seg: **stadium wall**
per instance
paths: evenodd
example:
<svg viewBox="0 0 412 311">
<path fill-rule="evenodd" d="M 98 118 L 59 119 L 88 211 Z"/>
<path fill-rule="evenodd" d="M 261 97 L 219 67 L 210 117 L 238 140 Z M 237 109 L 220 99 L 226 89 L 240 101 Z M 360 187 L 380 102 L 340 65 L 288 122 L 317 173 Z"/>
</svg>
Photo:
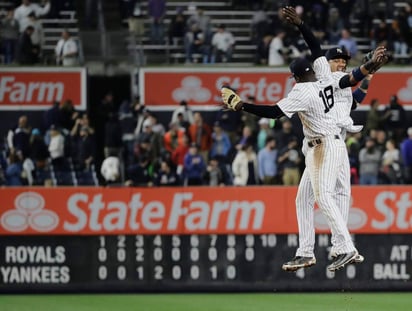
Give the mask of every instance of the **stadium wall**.
<svg viewBox="0 0 412 311">
<path fill-rule="evenodd" d="M 329 261 L 330 239 L 326 223 L 319 209 L 315 208 L 314 217 L 316 229 L 316 250 L 317 264 L 312 268 L 292 273 L 282 271 L 281 264 L 293 257 L 298 243 L 297 227 L 294 203 L 297 187 L 250 187 L 105 188 L 71 187 L 46 188 L 42 187 L 0 188 L 0 292 L 32 293 L 37 292 L 99 292 L 260 291 L 332 291 L 341 290 L 364 291 L 412 290 L 412 250 L 410 241 L 412 230 L 411 190 L 409 186 L 352 187 L 352 204 L 348 224 L 358 249 L 366 258 L 364 263 L 350 265 L 335 273 L 326 270 Z"/>
</svg>

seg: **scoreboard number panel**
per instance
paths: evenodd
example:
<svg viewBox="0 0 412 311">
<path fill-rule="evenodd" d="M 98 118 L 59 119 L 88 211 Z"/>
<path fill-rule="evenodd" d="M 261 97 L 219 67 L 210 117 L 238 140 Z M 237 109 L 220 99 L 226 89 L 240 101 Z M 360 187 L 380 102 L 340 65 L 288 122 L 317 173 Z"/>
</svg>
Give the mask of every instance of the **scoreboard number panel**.
<svg viewBox="0 0 412 311">
<path fill-rule="evenodd" d="M 194 235 L 169 235 L 31 236 L 2 236 L 0 246 L 0 292 L 73 292 L 132 291 L 231 291 L 333 290 L 348 289 L 354 290 L 412 289 L 412 246 L 408 235 L 358 235 L 354 237 L 357 247 L 365 257 L 365 262 L 361 264 L 352 264 L 335 273 L 330 272 L 325 268 L 329 262 L 330 235 L 316 235 L 316 249 L 317 265 L 308 269 L 301 269 L 294 273 L 284 272 L 281 268 L 281 264 L 293 257 L 298 243 L 297 234 L 268 234 L 220 235 L 214 234 Z"/>
</svg>

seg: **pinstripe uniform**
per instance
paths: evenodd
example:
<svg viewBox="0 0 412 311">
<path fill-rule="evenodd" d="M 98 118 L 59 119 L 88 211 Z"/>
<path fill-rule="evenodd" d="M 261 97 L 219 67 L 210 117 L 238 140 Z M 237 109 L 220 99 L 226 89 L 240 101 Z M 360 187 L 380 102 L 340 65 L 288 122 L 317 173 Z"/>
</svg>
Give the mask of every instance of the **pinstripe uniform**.
<svg viewBox="0 0 412 311">
<path fill-rule="evenodd" d="M 351 239 L 344 217 L 335 200 L 336 186 L 339 174 L 348 163 L 345 143 L 340 137 L 341 129 L 337 122 L 340 113 L 335 102 L 335 93 L 340 89 L 331 72 L 330 67 L 325 57 L 318 57 L 314 63 L 314 69 L 319 79 L 315 82 L 297 83 L 285 99 L 280 100 L 278 106 L 286 116 L 290 117 L 297 112 L 301 120 L 306 141 L 312 145 L 307 151 L 305 159 L 306 168 L 305 172 L 308 176 L 311 184 L 314 198 L 324 215 L 335 238 L 334 246 L 337 254 L 349 253 L 356 250 Z M 313 235 L 314 241 L 314 233 L 308 232 L 304 229 L 309 222 L 313 222 L 313 214 L 311 218 L 302 217 L 304 221 L 299 223 L 300 239 L 305 239 L 304 234 Z M 311 254 L 301 254 L 301 256 L 314 256 Z M 336 97 L 344 96 L 343 92 Z"/>
<path fill-rule="evenodd" d="M 296 256 L 314 257 L 315 231 L 313 220 L 313 208 L 315 200 L 308 172 L 305 168 L 300 182 L 296 199 L 296 209 L 299 227 L 299 247 L 296 252 Z M 344 162 L 339 172 L 335 190 L 333 196 L 346 224 L 348 219 L 351 195 L 350 176 L 350 169 L 348 155 L 346 151 Z M 352 91 L 349 87 L 344 89 L 337 89 L 334 95 L 337 121 L 336 122 L 341 128 L 341 136 L 344 141 L 346 135 L 346 127 L 350 127 L 353 123 L 350 114 L 353 98 Z M 336 84 L 345 73 L 340 71 L 332 73 Z M 334 246 L 336 243 L 336 238 L 332 234 L 332 248 L 331 253 L 336 253 L 337 251 Z M 306 138 L 303 143 L 303 153 L 306 155 L 308 147 Z"/>
</svg>

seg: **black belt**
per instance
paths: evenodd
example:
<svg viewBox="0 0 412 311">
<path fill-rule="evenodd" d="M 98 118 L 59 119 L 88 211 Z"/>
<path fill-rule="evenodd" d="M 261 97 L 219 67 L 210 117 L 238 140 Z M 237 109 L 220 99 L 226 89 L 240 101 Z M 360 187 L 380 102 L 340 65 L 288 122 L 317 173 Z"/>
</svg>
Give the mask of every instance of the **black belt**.
<svg viewBox="0 0 412 311">
<path fill-rule="evenodd" d="M 311 148 L 322 143 L 322 139 L 318 138 L 319 139 L 315 139 L 308 142 L 308 146 Z M 340 136 L 338 135 L 334 135 L 335 140 L 336 139 L 340 139 Z"/>
</svg>

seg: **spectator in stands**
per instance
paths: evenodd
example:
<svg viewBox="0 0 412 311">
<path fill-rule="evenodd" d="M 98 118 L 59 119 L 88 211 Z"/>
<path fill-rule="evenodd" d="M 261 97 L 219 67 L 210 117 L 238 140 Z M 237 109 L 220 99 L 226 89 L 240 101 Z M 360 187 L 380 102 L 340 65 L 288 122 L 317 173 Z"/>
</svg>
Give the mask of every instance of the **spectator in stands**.
<svg viewBox="0 0 412 311">
<path fill-rule="evenodd" d="M 209 159 L 209 162 L 206 168 L 204 176 L 204 183 L 205 185 L 214 186 L 221 186 L 225 185 L 223 173 L 220 167 L 218 158 L 213 158 L 213 157 Z"/>
<path fill-rule="evenodd" d="M 5 171 L 6 185 L 9 186 L 22 186 L 23 184 L 21 176 L 23 170 L 21 161 L 19 157 L 15 152 L 11 152 L 9 155 L 8 159 L 8 163 L 7 167 Z"/>
<path fill-rule="evenodd" d="M 186 62 L 187 64 L 199 61 L 193 57 L 193 54 L 200 54 L 202 58 L 202 63 L 207 63 L 209 59 L 209 48 L 206 43 L 204 34 L 202 30 L 198 26 L 198 24 L 193 24 L 190 29 L 185 35 L 184 44 L 185 48 Z"/>
<path fill-rule="evenodd" d="M 393 50 L 396 60 L 396 57 L 400 58 L 409 59 L 409 54 L 408 38 L 405 37 L 403 32 L 401 28 L 400 29 L 399 19 L 395 19 L 392 24 L 392 32 Z M 411 36 L 412 34 L 412 30 L 410 34 Z M 411 20 L 412 22 L 412 17 Z"/>
<path fill-rule="evenodd" d="M 386 129 L 390 136 L 395 139 L 396 143 L 399 143 L 403 139 L 404 135 L 405 128 L 406 122 L 406 114 L 405 110 L 402 105 L 399 104 L 397 95 L 392 95 L 390 98 L 389 105 L 385 108 L 384 112 Z"/>
<path fill-rule="evenodd" d="M 282 66 L 286 64 L 286 61 L 289 53 L 289 49 L 284 45 L 284 40 L 286 33 L 283 29 L 278 29 L 276 35 L 272 40 L 269 46 L 269 54 L 268 65 L 271 66 Z"/>
<path fill-rule="evenodd" d="M 327 39 L 328 43 L 333 45 L 337 44 L 341 36 L 341 33 L 344 27 L 343 25 L 343 21 L 340 17 L 340 13 L 339 12 L 336 8 L 332 8 L 330 11 L 329 15 L 328 24 L 326 28 L 325 29 L 327 32 Z"/>
<path fill-rule="evenodd" d="M 205 13 L 203 9 L 199 8 L 198 8 L 195 13 L 188 18 L 187 23 L 187 27 L 188 29 L 192 29 L 195 24 L 200 29 L 204 36 L 204 39 L 205 45 L 208 45 L 210 42 L 212 34 L 211 27 L 210 17 L 204 14 Z"/>
<path fill-rule="evenodd" d="M 153 132 L 157 133 L 162 136 L 165 134 L 165 128 L 162 123 L 159 122 L 157 117 L 158 116 L 153 113 L 151 113 L 149 117 L 149 120 L 150 118 L 152 124 L 152 128 Z"/>
<path fill-rule="evenodd" d="M 199 149 L 198 145 L 194 142 L 192 142 L 189 149 L 188 153 L 184 156 L 184 174 L 186 181 L 185 180 L 186 185 L 190 186 L 197 185 L 203 185 L 203 179 L 206 167 L 204 159 L 199 153 Z"/>
<path fill-rule="evenodd" d="M 149 187 L 153 186 L 154 179 L 153 170 L 153 166 L 150 159 L 146 156 L 140 156 L 137 164 L 134 164 L 128 167 L 127 171 L 128 179 L 124 185 L 130 186 Z"/>
<path fill-rule="evenodd" d="M 386 149 L 382 155 L 381 161 L 380 172 L 381 179 L 380 183 L 385 184 L 399 184 L 403 181 L 402 178 L 401 159 L 399 150 L 396 146 L 396 142 L 392 139 L 388 139 L 386 143 Z"/>
<path fill-rule="evenodd" d="M 356 41 L 351 36 L 351 32 L 347 29 L 343 29 L 341 33 L 341 37 L 337 44 L 338 44 L 339 47 L 346 49 L 353 60 L 357 58 L 358 51 L 358 47 Z"/>
<path fill-rule="evenodd" d="M 300 181 L 301 176 L 300 165 L 303 160 L 303 156 L 300 151 L 297 137 L 291 137 L 289 141 L 288 145 L 279 151 L 278 159 L 279 169 L 281 173 L 283 185 L 298 185 Z"/>
<path fill-rule="evenodd" d="M 57 43 L 55 49 L 56 64 L 64 66 L 74 66 L 79 65 L 79 54 L 77 42 L 72 38 L 70 32 L 64 29 L 61 35 L 61 39 Z"/>
<path fill-rule="evenodd" d="M 169 131 L 164 134 L 163 139 L 164 148 L 169 152 L 172 154 L 178 147 L 184 145 L 185 143 L 185 130 L 184 130 L 180 128 L 178 123 L 176 122 L 174 123 L 170 123 L 169 127 Z"/>
<path fill-rule="evenodd" d="M 56 125 L 60 127 L 61 126 L 60 121 L 60 102 L 58 101 L 54 101 L 51 107 L 44 112 L 43 117 L 43 130 L 46 131 L 49 129 L 52 124 Z"/>
<path fill-rule="evenodd" d="M 271 136 L 274 137 L 274 133 L 273 129 L 270 128 L 270 120 L 266 118 L 261 118 L 258 122 L 260 128 L 257 135 L 257 150 L 259 151 L 263 149 L 266 145 L 266 141 L 267 137 Z"/>
<path fill-rule="evenodd" d="M 179 121 L 178 119 L 178 115 L 180 112 L 183 116 L 183 119 L 184 121 L 189 123 L 189 125 L 193 123 L 194 121 L 193 112 L 189 105 L 188 105 L 187 101 L 183 100 L 181 101 L 180 101 L 179 105 L 173 112 L 172 117 L 170 122 L 173 123 Z"/>
<path fill-rule="evenodd" d="M 241 121 L 242 114 L 236 113 L 232 111 L 229 111 L 219 110 L 216 117 L 216 121 L 218 121 L 223 130 L 228 134 L 231 141 L 232 145 L 234 145 L 238 142 L 239 136 L 240 131 L 241 133 L 241 129 L 242 119 Z"/>
<path fill-rule="evenodd" d="M 177 115 L 177 119 L 176 123 L 178 124 L 179 128 L 187 132 L 190 126 L 190 123 L 184 119 L 184 114 L 180 112 Z"/>
<path fill-rule="evenodd" d="M 256 185 L 258 182 L 258 173 L 257 156 L 255 150 L 251 144 L 245 144 L 238 150 L 234 159 L 232 163 L 233 185 L 239 186 L 252 185 Z"/>
<path fill-rule="evenodd" d="M 45 169 L 47 165 L 47 160 L 49 156 L 49 153 L 47 145 L 45 143 L 44 138 L 41 134 L 40 130 L 36 128 L 34 128 L 31 133 L 30 142 L 30 147 L 29 156 L 34 162 L 36 169 Z"/>
<path fill-rule="evenodd" d="M 265 185 L 271 185 L 278 184 L 278 167 L 277 162 L 278 154 L 278 150 L 276 147 L 276 141 L 274 137 L 267 137 L 265 148 L 258 152 L 258 172 L 261 183 Z"/>
<path fill-rule="evenodd" d="M 31 26 L 33 26 L 34 30 L 32 34 L 31 35 L 31 40 L 34 47 L 38 52 L 38 56 L 42 55 L 41 54 L 42 48 L 43 39 L 44 41 L 43 34 L 43 27 L 41 22 L 36 16 L 33 11 L 31 12 L 26 19 L 24 28 L 25 28 L 30 25 Z"/>
<path fill-rule="evenodd" d="M 295 137 L 299 137 L 299 136 L 294 130 L 292 122 L 289 118 L 282 118 L 281 121 L 281 130 L 276 130 L 275 132 L 276 144 L 277 146 L 280 150 L 286 147 L 291 139 L 291 138 Z"/>
<path fill-rule="evenodd" d="M 379 106 L 380 104 L 378 99 L 375 98 L 371 100 L 370 105 L 370 109 L 367 113 L 366 121 L 365 125 L 365 129 L 368 135 L 370 135 L 370 130 L 382 129 L 384 125 L 383 123 L 384 123 L 385 118 L 379 110 Z"/>
<path fill-rule="evenodd" d="M 143 36 L 145 31 L 144 26 L 144 16 L 142 6 L 142 4 L 140 0 L 136 1 L 137 0 L 122 0 L 122 2 L 126 7 L 126 11 L 122 14 L 123 18 L 126 18 L 128 23 L 129 32 L 131 35 L 140 37 Z"/>
<path fill-rule="evenodd" d="M 17 57 L 17 62 L 22 65 L 32 65 L 36 63 L 38 59 L 38 55 L 39 51 L 33 44 L 31 39 L 31 35 L 32 35 L 34 31 L 34 27 L 29 25 L 20 36 L 19 39 L 17 46 L 17 52 L 16 59 Z"/>
<path fill-rule="evenodd" d="M 125 167 L 127 167 L 132 163 L 133 159 L 133 148 L 134 144 L 135 136 L 134 132 L 136 127 L 137 121 L 137 113 L 136 109 L 139 102 L 135 100 L 132 101 L 124 100 L 120 106 L 118 116 L 120 124 L 121 130 L 123 150 L 124 150 L 123 159 L 125 163 Z"/>
<path fill-rule="evenodd" d="M 256 137 L 254 136 L 252 131 L 250 127 L 248 126 L 244 126 L 242 129 L 242 133 L 235 146 L 236 150 L 237 150 L 241 149 L 243 145 L 250 144 L 254 146 L 255 148 L 256 144 Z"/>
<path fill-rule="evenodd" d="M 76 144 L 76 163 L 79 170 L 90 170 L 91 166 L 94 162 L 96 157 L 96 147 L 95 136 L 90 132 L 88 127 L 82 126 L 80 129 L 80 133 L 75 142 Z"/>
<path fill-rule="evenodd" d="M 166 0 L 149 0 L 148 5 L 148 14 L 151 18 L 150 31 L 152 44 L 164 44 L 164 23 L 163 19 L 166 14 Z"/>
<path fill-rule="evenodd" d="M 64 159 L 65 141 L 64 137 L 61 133 L 61 132 L 56 126 L 52 125 L 50 129 L 50 142 L 48 146 L 48 149 L 52 163 L 53 167 L 57 170 L 59 170 L 64 164 Z"/>
<path fill-rule="evenodd" d="M 28 117 L 25 115 L 19 117 L 16 128 L 9 130 L 7 137 L 7 143 L 9 150 L 14 152 L 22 158 L 28 156 L 30 149 L 30 145 L 29 140 L 30 142 L 31 127 L 28 122 Z"/>
<path fill-rule="evenodd" d="M 255 59 L 255 64 L 260 65 L 268 65 L 269 54 L 270 44 L 273 38 L 273 36 L 269 34 L 267 34 L 262 38 L 258 41 Z"/>
<path fill-rule="evenodd" d="M 188 152 L 189 148 L 189 137 L 185 134 L 182 140 L 182 144 L 177 146 L 171 154 L 171 160 L 172 164 L 176 167 L 176 173 L 180 176 L 182 175 L 184 164 L 184 160 L 185 156 Z"/>
<path fill-rule="evenodd" d="M 102 163 L 100 171 L 105 181 L 106 185 L 114 184 L 118 184 L 120 181 L 120 161 L 118 157 L 116 156 L 111 155 L 111 156 L 105 158 Z"/>
<path fill-rule="evenodd" d="M 248 126 L 251 130 L 254 136 L 255 134 L 256 136 L 258 129 L 258 123 L 259 117 L 253 114 L 252 114 L 242 111 L 241 115 L 241 119 L 243 127 L 246 126 Z M 248 95 L 247 98 L 247 102 L 251 104 L 256 104 L 256 100 L 255 96 L 251 95 Z"/>
<path fill-rule="evenodd" d="M 268 11 L 267 7 L 265 7 L 261 5 L 255 5 L 254 8 L 252 17 L 251 22 L 251 40 L 252 42 L 257 44 L 262 41 L 262 40 L 270 31 L 269 25 L 270 23 L 270 19 L 266 12 Z"/>
<path fill-rule="evenodd" d="M 180 43 L 179 42 L 183 43 L 186 31 L 187 31 L 187 22 L 186 18 L 183 13 L 183 8 L 179 7 L 176 9 L 176 13 L 171 19 L 168 32 L 169 43 L 175 46 L 176 46 Z"/>
<path fill-rule="evenodd" d="M 213 34 L 211 44 L 212 50 L 211 63 L 231 62 L 233 53 L 233 49 L 235 44 L 235 39 L 232 33 L 226 30 L 225 24 L 221 24 L 217 27 L 217 31 Z"/>
<path fill-rule="evenodd" d="M 212 143 L 210 151 L 209 158 L 214 158 L 218 160 L 218 161 L 222 163 L 226 163 L 229 159 L 229 153 L 232 147 L 231 142 L 229 136 L 225 133 L 220 124 L 218 120 L 214 124 L 213 128 L 212 137 Z"/>
<path fill-rule="evenodd" d="M 404 174 L 403 172 L 405 183 L 410 184 L 412 184 L 412 127 L 407 128 L 407 136 L 402 142 L 400 147 L 402 162 L 403 160 Z"/>
<path fill-rule="evenodd" d="M 14 10 L 10 9 L 5 17 L 1 20 L 0 31 L 0 36 L 1 52 L 4 56 L 4 63 L 7 64 L 14 62 L 16 54 L 16 48 L 19 36 L 19 26 L 18 22 L 14 17 Z"/>
<path fill-rule="evenodd" d="M 71 99 L 65 99 L 67 100 L 62 101 L 59 107 L 59 124 L 54 124 L 57 126 L 61 127 L 65 134 L 72 130 L 73 126 L 74 126 L 76 121 L 79 117 L 79 113 L 75 110 L 73 103 Z"/>
<path fill-rule="evenodd" d="M 51 6 L 49 1 L 47 0 L 42 0 L 43 7 L 36 3 L 33 3 L 32 4 L 30 0 L 22 0 L 22 4 L 15 9 L 14 14 L 14 18 L 19 22 L 20 28 L 20 32 L 24 32 L 26 29 L 21 27 L 26 26 L 25 23 L 30 13 L 34 12 L 37 18 L 46 15 L 50 10 Z"/>
<path fill-rule="evenodd" d="M 370 137 L 366 137 L 365 146 L 360 150 L 359 155 L 359 183 L 362 185 L 374 185 L 378 184 L 378 175 L 380 164 L 381 156 L 381 152 L 376 148 L 374 139 Z"/>
<path fill-rule="evenodd" d="M 155 185 L 158 186 L 177 186 L 180 184 L 180 180 L 178 175 L 177 175 L 175 171 L 172 170 L 170 164 L 166 161 L 161 161 L 160 167 L 156 173 L 155 174 Z"/>
<path fill-rule="evenodd" d="M 74 11 L 75 9 L 74 0 L 49 0 L 51 6 L 49 14 L 47 16 L 50 18 L 61 18 L 61 12 L 64 11 Z"/>
<path fill-rule="evenodd" d="M 138 135 L 136 139 L 135 150 L 135 156 L 139 157 L 144 154 L 150 161 L 156 161 L 162 153 L 164 149 L 163 142 L 163 136 L 157 133 L 153 132 L 152 127 L 153 126 L 152 122 L 148 117 L 143 123 L 143 131 Z"/>
<path fill-rule="evenodd" d="M 194 122 L 190 125 L 188 133 L 192 143 L 193 142 L 197 144 L 199 153 L 203 156 L 205 164 L 208 159 L 208 154 L 211 147 L 212 140 L 211 137 L 211 127 L 204 121 L 202 116 L 200 112 L 194 112 Z"/>
</svg>

